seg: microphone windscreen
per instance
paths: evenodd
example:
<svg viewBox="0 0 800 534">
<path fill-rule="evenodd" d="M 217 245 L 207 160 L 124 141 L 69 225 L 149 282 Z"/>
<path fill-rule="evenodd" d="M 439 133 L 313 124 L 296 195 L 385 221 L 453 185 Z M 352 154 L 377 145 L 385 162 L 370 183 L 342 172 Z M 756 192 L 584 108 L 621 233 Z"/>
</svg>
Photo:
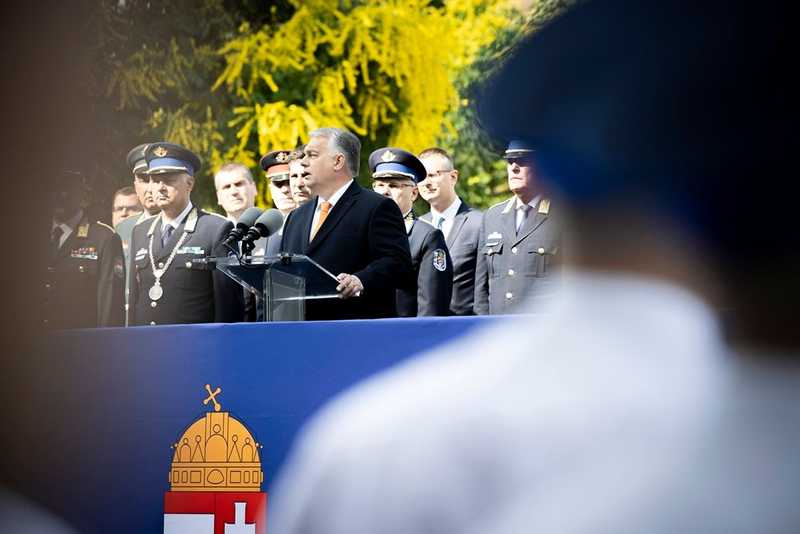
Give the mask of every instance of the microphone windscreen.
<svg viewBox="0 0 800 534">
<path fill-rule="evenodd" d="M 254 225 L 259 231 L 262 237 L 267 237 L 277 232 L 283 224 L 284 217 L 279 210 L 272 208 L 265 211 L 259 216 Z"/>
<path fill-rule="evenodd" d="M 245 230 L 251 227 L 260 216 L 262 215 L 263 211 L 261 208 L 256 207 L 252 207 L 245 210 L 235 226 Z"/>
</svg>

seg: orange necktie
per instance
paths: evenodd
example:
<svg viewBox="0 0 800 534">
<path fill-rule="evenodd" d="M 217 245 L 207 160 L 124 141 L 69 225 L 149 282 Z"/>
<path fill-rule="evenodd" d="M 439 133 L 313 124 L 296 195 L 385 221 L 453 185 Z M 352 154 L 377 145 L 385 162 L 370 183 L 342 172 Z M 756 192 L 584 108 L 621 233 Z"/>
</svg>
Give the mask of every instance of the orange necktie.
<svg viewBox="0 0 800 534">
<path fill-rule="evenodd" d="M 313 240 L 323 223 L 327 217 L 331 208 L 331 203 L 327 201 L 323 201 L 321 204 L 321 210 L 320 215 L 313 229 L 311 234 L 310 241 L 314 241 Z"/>
</svg>

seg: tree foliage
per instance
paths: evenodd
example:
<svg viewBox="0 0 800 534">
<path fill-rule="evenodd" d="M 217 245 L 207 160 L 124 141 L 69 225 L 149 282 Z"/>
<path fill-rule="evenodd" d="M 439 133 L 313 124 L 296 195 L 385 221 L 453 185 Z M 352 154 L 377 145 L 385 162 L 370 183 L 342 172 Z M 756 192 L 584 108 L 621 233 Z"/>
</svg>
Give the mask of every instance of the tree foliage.
<svg viewBox="0 0 800 534">
<path fill-rule="evenodd" d="M 538 0 L 523 14 L 507 0 L 339 0 L 286 0 L 275 2 L 208 0 L 102 0 L 93 24 L 98 36 L 96 77 L 92 81 L 108 140 L 106 170 L 117 175 L 120 186 L 129 180 L 123 157 L 127 149 L 143 141 L 165 139 L 185 145 L 200 154 L 206 163 L 194 196 L 201 205 L 214 208 L 213 170 L 224 161 L 241 161 L 262 176 L 257 164 L 260 156 L 270 150 L 292 148 L 307 139 L 308 132 L 321 126 L 338 126 L 350 129 L 362 138 L 364 160 L 378 146 L 395 145 L 416 152 L 437 144 L 453 151 L 462 175 L 458 190 L 470 202 L 482 208 L 504 194 L 505 172 L 497 152 L 474 124 L 473 90 L 526 28 L 532 28 L 568 4 L 568 0 Z M 260 204 L 270 203 L 265 181 L 259 180 Z"/>
</svg>

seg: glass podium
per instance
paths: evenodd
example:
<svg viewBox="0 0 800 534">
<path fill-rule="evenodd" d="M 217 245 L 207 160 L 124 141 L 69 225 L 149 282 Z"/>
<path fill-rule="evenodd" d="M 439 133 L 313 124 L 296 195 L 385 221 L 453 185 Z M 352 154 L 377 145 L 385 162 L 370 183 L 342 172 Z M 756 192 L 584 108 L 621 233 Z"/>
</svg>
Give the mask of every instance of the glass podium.
<svg viewBox="0 0 800 534">
<path fill-rule="evenodd" d="M 305 319 L 305 301 L 315 299 L 327 299 L 340 298 L 336 288 L 339 282 L 333 274 L 310 258 L 304 255 L 292 254 L 282 254 L 277 256 L 242 256 L 241 260 L 234 256 L 210 258 L 195 260 L 208 266 L 214 264 L 216 268 L 235 281 L 256 298 L 257 319 L 265 321 L 301 321 Z"/>
</svg>

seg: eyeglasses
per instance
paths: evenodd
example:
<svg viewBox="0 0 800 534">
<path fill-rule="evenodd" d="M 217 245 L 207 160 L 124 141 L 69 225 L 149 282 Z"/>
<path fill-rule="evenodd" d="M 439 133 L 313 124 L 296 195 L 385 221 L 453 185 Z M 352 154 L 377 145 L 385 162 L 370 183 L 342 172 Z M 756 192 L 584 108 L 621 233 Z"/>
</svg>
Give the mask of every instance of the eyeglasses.
<svg viewBox="0 0 800 534">
<path fill-rule="evenodd" d="M 529 167 L 533 165 L 533 161 L 532 158 L 517 157 L 515 158 L 508 158 L 507 161 L 508 164 L 511 165 L 515 164 L 521 167 Z"/>
</svg>

